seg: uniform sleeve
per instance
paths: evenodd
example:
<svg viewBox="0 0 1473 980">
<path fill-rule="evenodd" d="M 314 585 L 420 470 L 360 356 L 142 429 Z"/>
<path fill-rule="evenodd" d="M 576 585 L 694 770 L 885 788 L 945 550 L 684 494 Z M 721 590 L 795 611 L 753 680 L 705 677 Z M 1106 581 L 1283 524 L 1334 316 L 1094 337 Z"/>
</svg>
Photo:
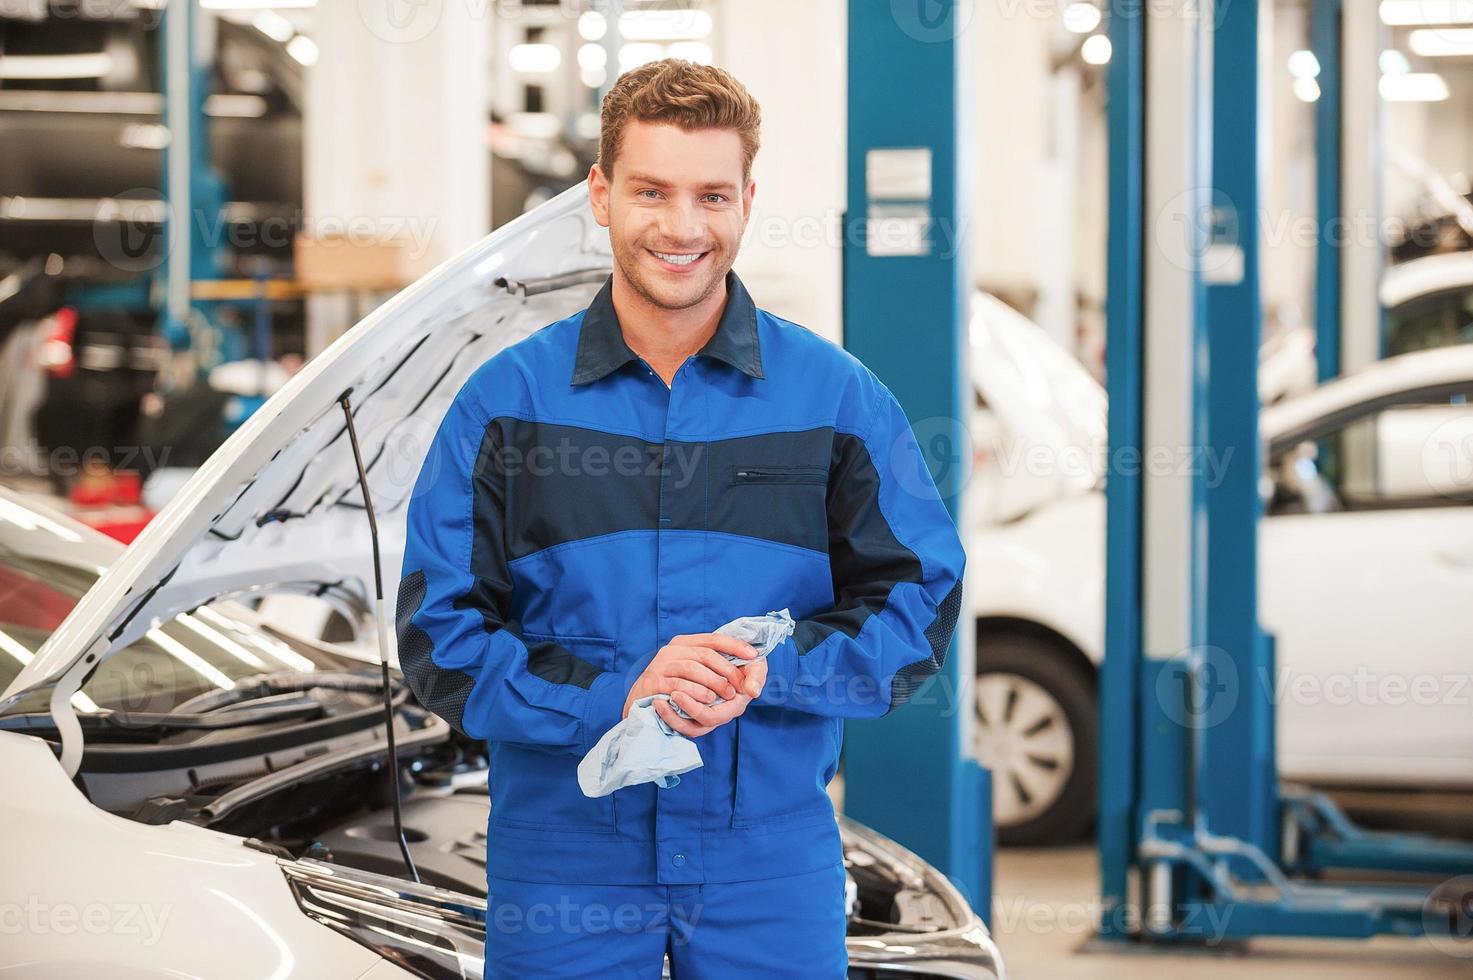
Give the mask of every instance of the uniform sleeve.
<svg viewBox="0 0 1473 980">
<path fill-rule="evenodd" d="M 459 393 L 432 441 L 409 502 L 403 574 L 396 605 L 396 630 L 402 672 L 419 701 L 465 734 L 480 739 L 520 743 L 550 752 L 584 754 L 618 720 L 634 677 L 603 671 L 553 642 L 526 643 L 507 616 L 512 587 L 505 548 L 506 492 L 498 426 L 489 423 L 468 386 Z"/>
<path fill-rule="evenodd" d="M 857 434 L 836 431 L 829 483 L 829 548 L 835 599 L 834 607 L 798 621 L 795 632 L 769 654 L 768 682 L 755 703 L 775 705 L 821 715 L 863 718 L 883 715 L 907 701 L 923 681 L 941 669 L 960 613 L 965 554 L 956 526 L 941 500 L 902 407 L 884 385 L 868 428 Z"/>
</svg>

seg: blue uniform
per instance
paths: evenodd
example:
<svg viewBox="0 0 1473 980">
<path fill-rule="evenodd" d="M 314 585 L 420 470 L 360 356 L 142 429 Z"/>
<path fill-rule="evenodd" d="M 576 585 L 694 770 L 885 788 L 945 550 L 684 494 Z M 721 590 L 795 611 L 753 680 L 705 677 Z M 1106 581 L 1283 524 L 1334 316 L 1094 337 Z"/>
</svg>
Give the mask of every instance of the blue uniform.
<svg viewBox="0 0 1473 980">
<path fill-rule="evenodd" d="M 489 880 L 497 883 L 621 886 L 704 886 L 830 873 L 841 863 L 840 838 L 826 787 L 838 765 L 843 719 L 883 716 L 941 667 L 959 613 L 965 556 L 954 522 L 940 500 L 900 404 L 871 371 L 841 347 L 756 307 L 735 273 L 727 273 L 727 303 L 711 340 L 666 383 L 625 342 L 613 308 L 611 277 L 588 308 L 503 350 L 478 368 L 455 397 L 430 447 L 412 495 L 396 620 L 401 666 L 419 700 L 466 734 L 488 741 L 490 760 Z M 669 790 L 643 783 L 592 800 L 579 792 L 577 762 L 620 717 L 626 694 L 653 655 L 677 634 L 709 632 L 733 618 L 785 607 L 797 621 L 796 631 L 768 656 L 768 685 L 742 716 L 696 740 L 704 763 Z"/>
</svg>

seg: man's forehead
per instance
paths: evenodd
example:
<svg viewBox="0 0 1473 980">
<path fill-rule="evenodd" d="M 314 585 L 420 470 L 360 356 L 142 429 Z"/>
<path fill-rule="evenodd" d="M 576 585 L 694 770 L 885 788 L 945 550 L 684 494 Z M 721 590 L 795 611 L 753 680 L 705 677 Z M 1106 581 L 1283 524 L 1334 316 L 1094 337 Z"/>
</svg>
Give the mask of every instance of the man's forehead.
<svg viewBox="0 0 1473 980">
<path fill-rule="evenodd" d="M 636 180 L 659 185 L 701 187 L 739 186 L 742 177 L 743 149 L 739 134 L 732 129 L 712 128 L 686 130 L 672 124 L 632 121 L 624 131 L 614 175 L 616 180 Z"/>
</svg>

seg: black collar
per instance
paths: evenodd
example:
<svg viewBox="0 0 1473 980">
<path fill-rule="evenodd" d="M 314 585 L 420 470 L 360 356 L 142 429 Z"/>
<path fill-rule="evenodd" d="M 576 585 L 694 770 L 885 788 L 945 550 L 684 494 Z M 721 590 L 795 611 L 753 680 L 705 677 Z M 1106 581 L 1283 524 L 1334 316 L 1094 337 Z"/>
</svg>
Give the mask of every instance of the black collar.
<svg viewBox="0 0 1473 980">
<path fill-rule="evenodd" d="M 587 308 L 582 322 L 571 384 L 575 385 L 593 381 L 605 376 L 637 356 L 626 344 L 612 301 L 613 276 L 611 275 Z M 755 305 L 746 289 L 733 271 L 728 271 L 726 278 L 727 300 L 714 334 L 698 352 L 722 360 L 754 378 L 763 378 Z"/>
</svg>

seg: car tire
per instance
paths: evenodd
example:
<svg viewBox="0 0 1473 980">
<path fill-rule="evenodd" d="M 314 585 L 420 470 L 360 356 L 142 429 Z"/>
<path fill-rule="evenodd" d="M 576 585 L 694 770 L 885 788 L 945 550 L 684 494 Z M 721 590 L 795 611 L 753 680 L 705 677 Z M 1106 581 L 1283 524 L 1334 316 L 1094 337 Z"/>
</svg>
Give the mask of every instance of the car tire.
<svg viewBox="0 0 1473 980">
<path fill-rule="evenodd" d="M 992 774 L 996 834 L 1000 844 L 1030 846 L 1065 844 L 1079 839 L 1092 828 L 1097 805 L 1098 713 L 1094 676 L 1079 665 L 1077 656 L 1058 643 L 1026 634 L 978 632 L 974 752 Z"/>
</svg>

